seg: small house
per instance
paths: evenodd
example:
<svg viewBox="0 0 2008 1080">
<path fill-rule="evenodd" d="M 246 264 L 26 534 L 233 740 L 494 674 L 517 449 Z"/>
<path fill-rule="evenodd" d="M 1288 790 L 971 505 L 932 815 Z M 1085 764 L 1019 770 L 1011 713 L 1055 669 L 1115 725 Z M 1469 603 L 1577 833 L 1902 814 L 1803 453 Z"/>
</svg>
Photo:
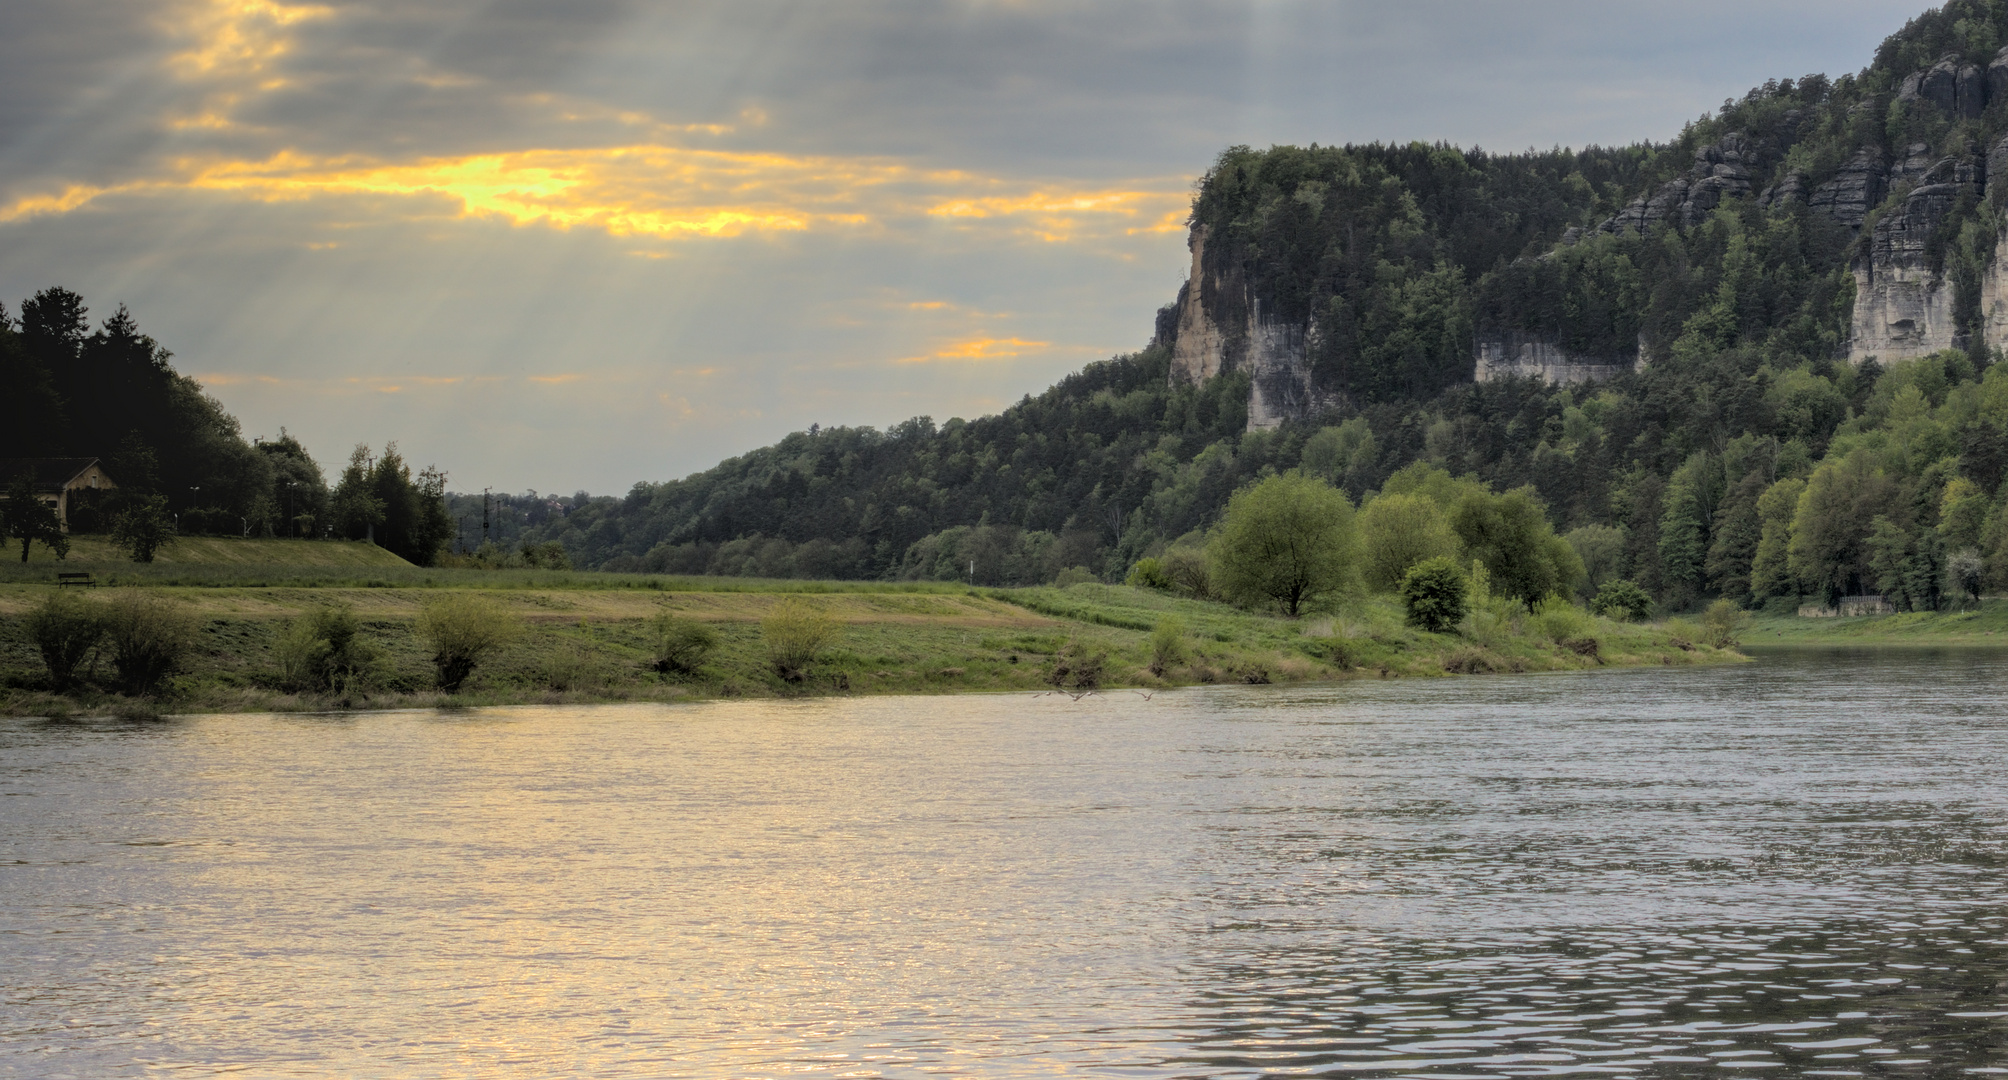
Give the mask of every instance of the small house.
<svg viewBox="0 0 2008 1080">
<path fill-rule="evenodd" d="M 55 508 L 65 531 L 69 528 L 70 495 L 78 490 L 113 489 L 117 486 L 105 472 L 99 459 L 94 457 L 74 457 L 70 458 L 18 458 L 0 459 L 0 503 L 6 500 L 6 490 L 20 478 L 26 476 L 32 480 L 36 497 Z"/>
</svg>

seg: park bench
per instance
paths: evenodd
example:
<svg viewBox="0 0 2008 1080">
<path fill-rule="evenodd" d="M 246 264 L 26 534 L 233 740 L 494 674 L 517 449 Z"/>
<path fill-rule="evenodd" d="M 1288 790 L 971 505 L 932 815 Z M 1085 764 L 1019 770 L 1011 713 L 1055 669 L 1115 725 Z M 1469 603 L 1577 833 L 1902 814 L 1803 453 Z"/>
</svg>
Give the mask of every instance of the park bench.
<svg viewBox="0 0 2008 1080">
<path fill-rule="evenodd" d="M 59 572 L 57 576 L 59 587 L 77 586 L 94 587 L 96 583 L 94 576 L 91 572 Z"/>
</svg>

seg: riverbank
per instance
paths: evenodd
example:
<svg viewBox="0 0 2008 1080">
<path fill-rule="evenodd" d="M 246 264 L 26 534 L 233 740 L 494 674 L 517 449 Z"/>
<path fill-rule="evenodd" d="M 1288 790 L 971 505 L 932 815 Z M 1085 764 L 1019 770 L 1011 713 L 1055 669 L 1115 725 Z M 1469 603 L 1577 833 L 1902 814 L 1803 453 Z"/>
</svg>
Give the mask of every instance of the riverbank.
<svg viewBox="0 0 2008 1080">
<path fill-rule="evenodd" d="M 2008 600 L 1989 599 L 1939 612 L 1818 618 L 1785 615 L 1757 615 L 1742 636 L 1743 643 L 1768 647 L 1856 645 L 1869 646 L 2008 646 Z"/>
<path fill-rule="evenodd" d="M 277 566 L 243 562 L 143 567 L 71 562 L 69 568 L 94 570 L 102 585 L 140 584 L 183 602 L 199 626 L 197 647 L 163 695 L 134 702 L 109 691 L 109 658 L 99 658 L 84 689 L 54 695 L 23 619 L 54 590 L 52 568 L 11 564 L 0 575 L 0 713 L 26 715 L 278 711 L 834 695 L 1034 691 L 1143 690 L 1214 683 L 1273 683 L 1731 662 L 1741 655 L 1702 644 L 1683 625 L 1620 624 L 1582 614 L 1492 620 L 1455 634 L 1429 634 L 1404 626 L 1399 606 L 1390 598 L 1355 598 L 1305 619 L 1290 620 L 1124 586 L 1085 584 L 1064 588 L 972 589 L 955 584 L 764 581 L 538 571 L 429 570 L 406 566 Z M 383 659 L 367 688 L 336 695 L 284 691 L 273 647 L 289 621 L 325 605 L 349 608 Z M 441 694 L 415 620 L 427 602 L 453 591 L 481 593 L 520 620 L 527 631 L 480 664 L 460 693 Z M 759 622 L 782 598 L 805 595 L 843 627 L 837 642 L 798 679 L 784 679 L 769 661 Z M 694 674 L 667 677 L 653 670 L 648 624 L 663 611 L 705 625 L 717 635 L 717 648 Z M 1168 619 L 1180 625 L 1170 656 L 1155 654 L 1152 632 Z M 1083 680 L 1082 659 L 1097 670 Z"/>
</svg>

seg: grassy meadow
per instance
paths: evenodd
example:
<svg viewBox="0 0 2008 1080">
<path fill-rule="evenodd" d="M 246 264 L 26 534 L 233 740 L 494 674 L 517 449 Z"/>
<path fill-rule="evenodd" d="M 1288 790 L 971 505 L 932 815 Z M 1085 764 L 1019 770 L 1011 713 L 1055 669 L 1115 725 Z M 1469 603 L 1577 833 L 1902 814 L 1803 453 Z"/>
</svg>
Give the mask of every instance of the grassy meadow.
<svg viewBox="0 0 2008 1080">
<path fill-rule="evenodd" d="M 1013 589 L 973 589 L 953 583 L 804 582 L 535 570 L 425 569 L 394 561 L 367 545 L 207 538 L 177 546 L 184 561 L 140 566 L 97 558 L 81 543 L 66 564 L 9 562 L 0 571 L 0 711 L 16 715 L 301 710 L 818 695 L 1050 691 L 1057 672 L 1092 658 L 1093 676 L 1068 680 L 1068 693 L 1192 685 L 1576 670 L 1606 665 L 1691 664 L 1740 660 L 1733 650 L 1710 648 L 1685 624 L 1623 624 L 1571 610 L 1538 615 L 1480 612 L 1455 633 L 1431 634 L 1407 626 L 1393 598 L 1352 597 L 1295 620 L 1148 590 L 1099 584 Z M 72 591 L 101 599 L 134 584 L 179 601 L 198 627 L 196 647 L 162 693 L 138 702 L 113 693 L 109 657 L 93 657 L 82 687 L 54 695 L 25 620 L 55 589 L 56 571 L 91 569 L 105 588 Z M 285 691 L 274 646 L 292 620 L 327 605 L 348 608 L 382 658 L 364 685 L 337 695 Z M 526 631 L 481 662 L 457 694 L 441 694 L 417 620 L 426 603 L 453 593 L 475 593 L 499 605 Z M 839 637 L 805 672 L 785 679 L 769 660 L 760 620 L 789 597 L 804 598 L 840 624 Z M 712 629 L 719 644 L 694 673 L 667 676 L 654 671 L 650 622 L 665 612 Z"/>
<path fill-rule="evenodd" d="M 1976 604 L 1953 604 L 1946 610 L 1933 613 L 1915 612 L 1886 615 L 1818 618 L 1766 614 L 1757 616 L 1742 636 L 1743 643 L 1759 646 L 1825 646 L 1850 645 L 1901 646 L 2008 646 L 2008 599 L 1985 599 Z"/>
</svg>

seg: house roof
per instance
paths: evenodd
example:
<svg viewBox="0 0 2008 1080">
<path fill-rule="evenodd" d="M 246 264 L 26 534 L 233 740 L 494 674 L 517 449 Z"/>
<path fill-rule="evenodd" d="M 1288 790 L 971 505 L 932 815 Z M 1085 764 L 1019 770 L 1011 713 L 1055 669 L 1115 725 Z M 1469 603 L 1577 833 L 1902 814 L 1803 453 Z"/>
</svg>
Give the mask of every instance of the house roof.
<svg viewBox="0 0 2008 1080">
<path fill-rule="evenodd" d="M 65 457 L 61 458 L 0 458 L 0 490 L 24 475 L 33 475 L 36 491 L 50 493 L 59 492 L 78 476 L 100 461 L 97 457 Z"/>
</svg>

